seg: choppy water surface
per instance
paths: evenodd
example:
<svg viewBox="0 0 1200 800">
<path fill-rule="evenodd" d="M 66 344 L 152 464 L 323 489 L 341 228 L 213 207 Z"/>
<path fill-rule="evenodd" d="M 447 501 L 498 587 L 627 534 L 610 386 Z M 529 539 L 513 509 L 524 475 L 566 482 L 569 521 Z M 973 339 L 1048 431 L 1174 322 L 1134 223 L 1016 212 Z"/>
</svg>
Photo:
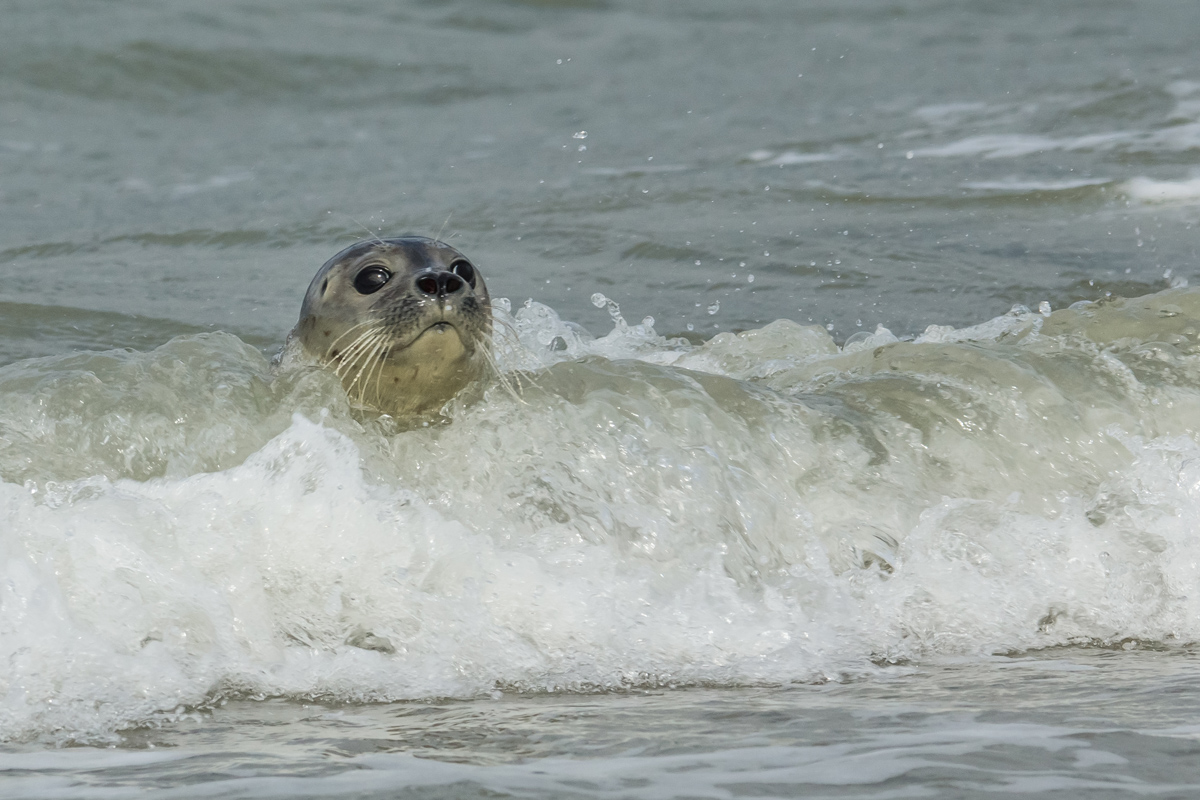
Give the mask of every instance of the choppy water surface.
<svg viewBox="0 0 1200 800">
<path fill-rule="evenodd" d="M 1195 284 L 1200 196 L 1200 8 L 1190 3 L 864 3 L 467 3 L 18 4 L 4 14 L 0 61 L 0 795 L 13 797 L 236 796 L 590 797 L 1194 795 L 1200 631 L 1200 293 Z M 407 425 L 351 408 L 335 378 L 319 369 L 271 366 L 313 271 L 346 243 L 374 232 L 443 235 L 481 264 L 498 305 L 497 350 L 504 374 L 427 425 Z"/>
</svg>

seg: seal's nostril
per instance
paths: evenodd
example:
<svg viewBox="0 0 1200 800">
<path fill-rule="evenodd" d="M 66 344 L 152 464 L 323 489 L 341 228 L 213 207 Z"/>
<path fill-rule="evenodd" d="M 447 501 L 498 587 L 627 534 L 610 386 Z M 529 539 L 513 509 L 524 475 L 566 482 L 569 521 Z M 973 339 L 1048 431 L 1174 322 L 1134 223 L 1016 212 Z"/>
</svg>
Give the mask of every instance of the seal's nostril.
<svg viewBox="0 0 1200 800">
<path fill-rule="evenodd" d="M 451 273 L 442 273 L 439 277 L 441 281 L 445 294 L 452 294 L 460 290 L 464 285 L 462 279 Z"/>
<path fill-rule="evenodd" d="M 436 295 L 438 292 L 438 281 L 433 275 L 425 275 L 418 278 L 416 282 L 416 287 L 423 293 L 430 295 Z"/>
</svg>

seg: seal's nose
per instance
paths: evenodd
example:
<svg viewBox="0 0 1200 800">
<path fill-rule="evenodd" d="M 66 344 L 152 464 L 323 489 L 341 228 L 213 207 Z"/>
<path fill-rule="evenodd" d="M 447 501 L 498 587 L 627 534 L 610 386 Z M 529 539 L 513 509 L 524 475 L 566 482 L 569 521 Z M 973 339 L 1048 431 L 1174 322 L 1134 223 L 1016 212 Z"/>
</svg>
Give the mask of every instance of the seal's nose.
<svg viewBox="0 0 1200 800">
<path fill-rule="evenodd" d="M 465 284 L 459 276 L 447 271 L 429 272 L 420 275 L 416 280 L 416 288 L 426 295 L 442 297 L 454 294 L 462 290 Z"/>
</svg>

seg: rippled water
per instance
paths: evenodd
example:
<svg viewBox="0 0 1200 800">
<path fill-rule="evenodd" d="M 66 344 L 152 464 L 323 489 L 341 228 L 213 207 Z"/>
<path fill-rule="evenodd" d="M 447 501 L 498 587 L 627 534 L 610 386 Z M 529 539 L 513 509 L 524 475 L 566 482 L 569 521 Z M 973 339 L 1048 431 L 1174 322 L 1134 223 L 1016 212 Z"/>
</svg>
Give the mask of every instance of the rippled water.
<svg viewBox="0 0 1200 800">
<path fill-rule="evenodd" d="M 411 797 L 972 797 L 993 794 L 1195 794 L 1200 600 L 1200 291 L 1195 290 L 1200 209 L 1200 92 L 1194 3 L 642 3 L 638 2 L 17 3 L 0 33 L 0 796 L 19 797 L 230 796 Z M 497 304 L 499 361 L 506 374 L 423 426 L 354 410 L 334 377 L 318 369 L 271 365 L 316 267 L 350 241 L 375 233 L 441 235 L 480 263 Z"/>
<path fill-rule="evenodd" d="M 1073 650 L 1041 658 L 992 659 L 930 665 L 903 674 L 789 690 L 736 689 L 640 692 L 621 696 L 525 696 L 457 702 L 339 707 L 269 701 L 232 703 L 210 714 L 185 716 L 165 729 L 133 732 L 125 742 L 135 749 L 30 751 L 3 756 L 15 793 L 69 797 L 119 796 L 135 785 L 147 796 L 450 797 L 799 797 L 1051 795 L 1090 797 L 1137 795 L 1184 797 L 1195 794 L 1196 714 L 1189 653 Z M 1174 698 L 1169 709 L 1155 699 L 1161 692 Z"/>
</svg>

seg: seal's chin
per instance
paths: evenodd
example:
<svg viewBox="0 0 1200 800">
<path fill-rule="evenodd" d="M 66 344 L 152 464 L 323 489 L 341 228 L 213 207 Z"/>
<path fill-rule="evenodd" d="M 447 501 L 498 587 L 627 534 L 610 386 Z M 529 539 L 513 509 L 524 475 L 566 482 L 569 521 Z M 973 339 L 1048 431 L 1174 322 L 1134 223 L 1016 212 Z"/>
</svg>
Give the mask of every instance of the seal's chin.
<svg viewBox="0 0 1200 800">
<path fill-rule="evenodd" d="M 429 326 L 406 346 L 392 351 L 389 358 L 394 361 L 408 361 L 418 359 L 432 369 L 438 371 L 438 365 L 457 361 L 468 354 L 468 349 L 462 333 L 450 322 L 440 321 Z"/>
</svg>

